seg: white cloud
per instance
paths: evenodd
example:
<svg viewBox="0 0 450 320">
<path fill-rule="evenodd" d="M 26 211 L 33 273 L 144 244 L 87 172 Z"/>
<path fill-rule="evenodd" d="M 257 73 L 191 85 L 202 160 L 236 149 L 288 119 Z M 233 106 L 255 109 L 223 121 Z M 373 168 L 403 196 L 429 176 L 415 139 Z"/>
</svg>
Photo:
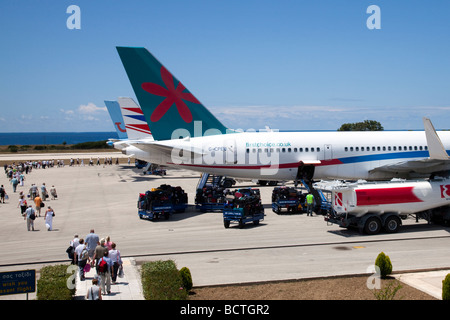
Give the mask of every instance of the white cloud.
<svg viewBox="0 0 450 320">
<path fill-rule="evenodd" d="M 90 114 L 95 113 L 99 111 L 107 111 L 106 105 L 105 107 L 97 107 L 95 104 L 90 102 L 86 105 L 81 105 L 79 106 L 77 111 L 80 113 L 85 114 Z"/>
<path fill-rule="evenodd" d="M 67 115 L 71 115 L 75 113 L 74 112 L 73 110 L 66 110 L 61 108 L 60 111 L 61 112 Z"/>
</svg>

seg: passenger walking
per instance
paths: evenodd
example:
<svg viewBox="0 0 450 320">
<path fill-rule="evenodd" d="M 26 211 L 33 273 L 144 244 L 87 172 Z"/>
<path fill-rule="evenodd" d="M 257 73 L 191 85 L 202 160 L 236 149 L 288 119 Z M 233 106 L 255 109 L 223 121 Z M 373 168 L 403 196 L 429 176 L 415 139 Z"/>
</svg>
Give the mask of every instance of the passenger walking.
<svg viewBox="0 0 450 320">
<path fill-rule="evenodd" d="M 311 215 L 311 217 L 313 213 L 314 197 L 311 193 L 310 193 L 306 196 L 307 210 L 307 216 Z"/>
<path fill-rule="evenodd" d="M 111 259 L 112 263 L 112 271 L 111 276 L 112 280 L 112 284 L 115 284 L 116 282 L 119 269 L 122 267 L 122 261 L 120 253 L 120 251 L 116 249 L 116 244 L 113 242 L 111 246 L 111 250 L 108 251 L 108 257 Z"/>
<path fill-rule="evenodd" d="M 40 218 L 41 214 L 41 203 L 43 203 L 42 200 L 39 195 L 34 198 L 35 205 L 36 211 L 37 212 L 38 212 Z"/>
<path fill-rule="evenodd" d="M 38 195 L 38 191 L 36 185 L 33 183 L 30 188 L 29 190 L 30 198 L 33 201 L 36 196 Z"/>
<path fill-rule="evenodd" d="M 105 240 L 103 237 L 98 243 L 95 249 L 93 260 L 95 261 L 95 265 L 97 269 L 98 268 L 98 264 L 100 260 L 104 257 L 106 251 L 106 253 L 108 253 L 108 249 L 105 246 Z"/>
<path fill-rule="evenodd" d="M 16 192 L 17 186 L 19 183 L 18 179 L 15 177 L 13 177 L 10 182 L 12 185 L 14 194 Z"/>
<path fill-rule="evenodd" d="M 54 211 L 49 205 L 47 211 L 46 209 L 45 218 L 45 224 L 48 232 L 53 230 L 52 226 L 53 220 L 53 218 L 55 215 Z"/>
<path fill-rule="evenodd" d="M 112 262 L 110 258 L 108 257 L 108 253 L 109 252 L 105 251 L 104 256 L 99 259 L 99 262 L 97 268 L 97 273 L 100 280 L 100 286 L 103 292 L 110 294 L 111 292 L 111 278 Z"/>
<path fill-rule="evenodd" d="M 55 200 L 57 198 L 57 194 L 56 189 L 53 184 L 50 190 L 51 198 L 53 200 Z"/>
<path fill-rule="evenodd" d="M 99 241 L 99 236 L 96 234 L 95 233 L 94 229 L 91 229 L 89 234 L 86 237 L 86 243 L 87 249 L 89 253 L 89 257 L 92 259 L 93 259 L 96 247 Z"/>
<path fill-rule="evenodd" d="M 105 240 L 105 245 L 109 251 L 110 250 L 112 249 L 112 242 L 110 240 L 110 236 L 107 236 Z"/>
<path fill-rule="evenodd" d="M 24 195 L 22 194 L 19 199 L 18 207 L 20 206 L 21 211 L 21 215 L 23 215 L 25 212 L 27 208 L 27 202 Z"/>
<path fill-rule="evenodd" d="M 5 202 L 6 191 L 3 185 L 1 185 L 0 188 L 0 200 L 2 203 L 6 203 Z"/>
<path fill-rule="evenodd" d="M 27 226 L 27 230 L 30 231 L 30 227 L 34 232 L 34 221 L 36 216 L 35 211 L 32 206 L 33 205 L 29 205 L 29 206 L 25 212 L 24 216 L 24 220 L 26 220 Z"/>
<path fill-rule="evenodd" d="M 95 279 L 95 277 L 92 281 L 92 285 L 89 289 L 86 295 L 86 299 L 89 300 L 102 300 L 102 293 L 101 289 L 98 285 L 98 279 Z"/>
<path fill-rule="evenodd" d="M 48 196 L 48 193 L 44 182 L 41 186 L 41 190 L 42 200 L 47 200 Z"/>
<path fill-rule="evenodd" d="M 85 280 L 85 270 L 84 270 L 88 260 L 89 256 L 88 251 L 85 244 L 84 245 L 84 240 L 82 237 L 79 241 L 79 245 L 75 248 L 75 255 L 74 253 L 75 259 L 75 264 L 77 264 L 79 268 L 79 272 L 80 280 L 83 281 Z"/>
</svg>

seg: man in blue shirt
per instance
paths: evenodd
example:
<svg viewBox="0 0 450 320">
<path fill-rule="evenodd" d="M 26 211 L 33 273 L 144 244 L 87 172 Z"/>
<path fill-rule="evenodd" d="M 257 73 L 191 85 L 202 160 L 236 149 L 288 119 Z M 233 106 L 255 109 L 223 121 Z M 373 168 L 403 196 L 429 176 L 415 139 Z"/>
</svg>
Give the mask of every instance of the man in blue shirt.
<svg viewBox="0 0 450 320">
<path fill-rule="evenodd" d="M 98 275 L 100 281 L 100 285 L 102 292 L 104 292 L 108 294 L 111 293 L 111 271 L 113 266 L 113 262 L 112 261 L 108 256 L 108 251 L 104 251 L 104 256 L 100 259 L 97 267 Z M 102 264 L 103 260 L 107 264 L 103 267 L 103 271 L 102 268 Z"/>
<path fill-rule="evenodd" d="M 92 259 L 94 255 L 95 249 L 97 245 L 99 242 L 99 237 L 96 233 L 95 235 L 94 229 L 91 229 L 89 234 L 86 236 L 85 241 L 86 246 L 89 253 L 89 257 Z"/>
</svg>

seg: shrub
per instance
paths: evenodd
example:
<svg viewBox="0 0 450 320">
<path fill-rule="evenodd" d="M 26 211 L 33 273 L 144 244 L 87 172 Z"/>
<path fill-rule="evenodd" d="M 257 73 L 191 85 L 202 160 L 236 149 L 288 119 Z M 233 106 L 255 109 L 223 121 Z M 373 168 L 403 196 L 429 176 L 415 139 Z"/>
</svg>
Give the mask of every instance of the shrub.
<svg viewBox="0 0 450 320">
<path fill-rule="evenodd" d="M 381 252 L 377 257 L 375 263 L 375 265 L 379 267 L 381 276 L 381 278 L 386 278 L 387 276 L 388 275 L 392 273 L 392 264 L 390 260 L 389 256 L 385 255 L 384 252 Z"/>
<path fill-rule="evenodd" d="M 68 265 L 57 265 L 53 266 L 49 266 L 43 267 L 40 271 L 40 277 L 37 283 L 37 300 L 72 300 L 75 293 L 75 285 L 72 289 L 68 288 L 67 282 L 69 278 L 74 274 L 70 273 L 67 273 Z"/>
<path fill-rule="evenodd" d="M 442 282 L 442 300 L 450 300 L 450 274 L 447 274 L 445 278 Z"/>
<path fill-rule="evenodd" d="M 190 271 L 187 267 L 183 267 L 180 271 L 180 273 L 182 280 L 183 284 L 183 288 L 188 292 L 192 289 L 193 284 L 191 275 Z"/>
<path fill-rule="evenodd" d="M 142 265 L 141 272 L 141 276 L 144 298 L 147 300 L 183 300 L 187 299 L 187 291 L 183 289 L 183 282 L 180 273 L 177 269 L 175 262 L 171 260 L 163 261 L 159 260 L 157 261 L 147 262 Z"/>
<path fill-rule="evenodd" d="M 394 300 L 395 297 L 398 291 L 403 287 L 399 281 L 395 279 L 395 281 L 388 283 L 386 287 L 384 289 L 376 290 L 373 293 L 376 299 L 379 300 Z"/>
<path fill-rule="evenodd" d="M 9 145 L 8 148 L 9 152 L 18 152 L 18 147 L 15 145 Z"/>
</svg>

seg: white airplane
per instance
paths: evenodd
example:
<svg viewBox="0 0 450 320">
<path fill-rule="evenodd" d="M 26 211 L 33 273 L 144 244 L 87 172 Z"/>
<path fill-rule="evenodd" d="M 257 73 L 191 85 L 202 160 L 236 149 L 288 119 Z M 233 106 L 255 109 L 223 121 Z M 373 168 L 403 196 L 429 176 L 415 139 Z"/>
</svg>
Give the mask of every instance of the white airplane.
<svg viewBox="0 0 450 320">
<path fill-rule="evenodd" d="M 329 132 L 239 132 L 227 128 L 208 111 L 153 55 L 144 48 L 126 47 L 117 47 L 118 52 L 155 141 L 133 142 L 134 146 L 148 153 L 149 157 L 146 161 L 162 165 L 180 167 L 206 173 L 244 179 L 252 179 L 272 181 L 305 179 L 386 180 L 394 177 L 407 178 L 427 177 L 450 170 L 450 159 L 446 150 L 450 150 L 450 132 L 436 132 L 429 119 L 423 118 L 425 131 L 417 132 L 413 131 Z"/>
</svg>

